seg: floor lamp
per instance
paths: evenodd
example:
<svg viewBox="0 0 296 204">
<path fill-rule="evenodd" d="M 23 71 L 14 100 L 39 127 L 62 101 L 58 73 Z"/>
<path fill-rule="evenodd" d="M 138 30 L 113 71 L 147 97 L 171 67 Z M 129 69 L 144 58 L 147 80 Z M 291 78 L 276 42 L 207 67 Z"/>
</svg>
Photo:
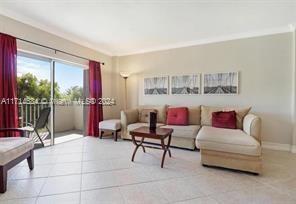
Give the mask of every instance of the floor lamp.
<svg viewBox="0 0 296 204">
<path fill-rule="evenodd" d="M 120 72 L 121 77 L 124 79 L 124 84 L 125 82 L 124 87 L 125 90 L 124 91 L 124 110 L 127 110 L 127 80 L 130 74 L 125 72 Z"/>
</svg>

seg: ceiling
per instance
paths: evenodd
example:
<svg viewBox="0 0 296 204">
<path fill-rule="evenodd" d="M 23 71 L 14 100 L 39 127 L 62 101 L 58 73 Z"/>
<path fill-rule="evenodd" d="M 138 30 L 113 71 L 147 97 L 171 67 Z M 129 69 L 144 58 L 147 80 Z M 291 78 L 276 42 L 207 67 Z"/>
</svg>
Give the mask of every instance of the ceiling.
<svg viewBox="0 0 296 204">
<path fill-rule="evenodd" d="M 280 31 L 284 28 L 288 30 L 288 24 L 296 24 L 296 0 L 292 1 L 278 0 L 241 0 L 231 1 L 221 0 L 219 1 L 209 0 L 135 0 L 48 0 L 44 1 L 40 0 L 0 0 L 0 14 L 7 16 L 47 31 L 86 46 L 111 55 L 124 55 L 191 45 L 212 41 L 216 39 L 231 38 L 231 36 L 246 36 L 253 33 Z"/>
</svg>

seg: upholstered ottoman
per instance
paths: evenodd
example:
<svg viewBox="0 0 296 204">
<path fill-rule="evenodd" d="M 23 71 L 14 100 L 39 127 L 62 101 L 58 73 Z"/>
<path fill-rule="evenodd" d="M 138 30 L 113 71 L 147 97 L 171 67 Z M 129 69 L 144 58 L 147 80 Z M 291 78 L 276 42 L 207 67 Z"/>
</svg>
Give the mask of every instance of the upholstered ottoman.
<svg viewBox="0 0 296 204">
<path fill-rule="evenodd" d="M 19 137 L 3 137 L 5 138 L 0 138 L 0 193 L 4 193 L 6 191 L 7 185 L 7 174 L 8 170 L 25 159 L 27 159 L 30 170 L 34 169 L 34 160 L 33 162 L 34 157 L 33 153 L 34 143 L 32 139 L 31 138 Z"/>
<path fill-rule="evenodd" d="M 106 120 L 102 121 L 99 123 L 100 139 L 102 139 L 104 132 L 109 131 L 111 131 L 114 137 L 114 140 L 117 141 L 118 132 L 122 131 L 121 130 L 121 124 L 120 120 L 116 119 L 109 119 L 111 120 Z"/>
</svg>

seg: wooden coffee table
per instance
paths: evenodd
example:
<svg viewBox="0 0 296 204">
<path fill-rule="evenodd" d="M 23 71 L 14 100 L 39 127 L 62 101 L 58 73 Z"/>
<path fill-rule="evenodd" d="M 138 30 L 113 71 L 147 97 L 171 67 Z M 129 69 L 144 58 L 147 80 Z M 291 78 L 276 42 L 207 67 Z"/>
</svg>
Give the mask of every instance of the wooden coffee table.
<svg viewBox="0 0 296 204">
<path fill-rule="evenodd" d="M 164 150 L 161 163 L 161 168 L 163 168 L 165 157 L 167 152 L 168 152 L 170 157 L 171 157 L 170 146 L 171 141 L 171 137 L 173 130 L 174 129 L 166 128 L 156 128 L 156 130 L 154 131 L 152 131 L 148 128 L 150 127 L 141 127 L 129 132 L 132 138 L 132 140 L 136 147 L 133 153 L 131 161 L 133 162 L 134 160 L 135 155 L 137 151 L 140 146 L 142 147 L 144 153 L 146 152 L 145 149 L 145 147 L 150 148 L 160 149 Z M 155 146 L 143 145 L 145 138 L 160 140 L 161 144 L 161 148 Z M 138 140 L 137 142 L 136 137 L 140 137 L 141 139 L 139 142 Z M 164 140 L 167 138 L 168 138 L 168 141 L 166 145 Z"/>
</svg>

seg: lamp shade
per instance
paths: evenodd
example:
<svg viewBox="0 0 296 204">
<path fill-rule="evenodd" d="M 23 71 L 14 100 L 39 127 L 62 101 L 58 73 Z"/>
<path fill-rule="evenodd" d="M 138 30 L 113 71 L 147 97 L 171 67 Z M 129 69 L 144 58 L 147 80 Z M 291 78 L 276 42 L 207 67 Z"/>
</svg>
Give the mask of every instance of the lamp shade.
<svg viewBox="0 0 296 204">
<path fill-rule="evenodd" d="M 128 78 L 130 75 L 130 73 L 126 72 L 120 72 L 120 75 L 124 78 Z"/>
</svg>

